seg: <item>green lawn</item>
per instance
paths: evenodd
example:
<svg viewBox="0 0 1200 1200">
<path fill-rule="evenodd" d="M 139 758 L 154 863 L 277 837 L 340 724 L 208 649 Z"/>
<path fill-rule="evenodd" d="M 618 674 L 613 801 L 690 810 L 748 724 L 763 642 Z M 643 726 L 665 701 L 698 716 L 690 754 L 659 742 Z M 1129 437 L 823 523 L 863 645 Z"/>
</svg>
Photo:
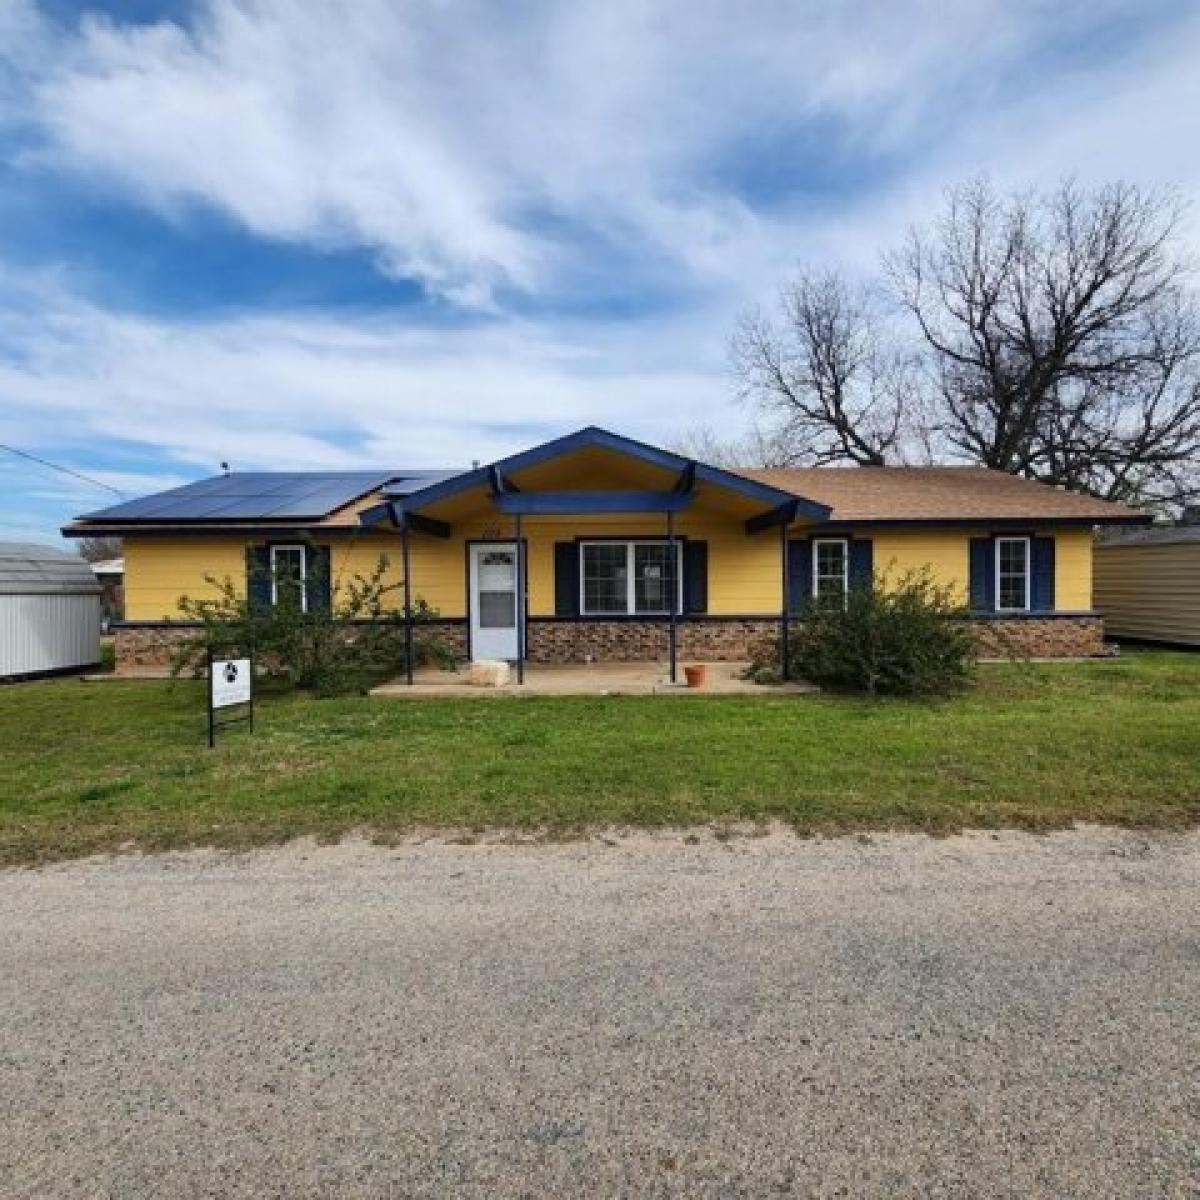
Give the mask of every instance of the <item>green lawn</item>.
<svg viewBox="0 0 1200 1200">
<path fill-rule="evenodd" d="M 383 836 L 427 825 L 475 830 L 497 825 L 565 834 L 598 825 L 650 825 L 778 817 L 805 831 L 1019 826 L 1044 830 L 1082 820 L 1180 828 L 1200 820 L 1200 655 L 1146 653 L 1085 665 L 984 667 L 973 695 L 945 703 L 878 702 L 823 696 L 542 698 L 408 701 L 314 699 L 285 692 L 261 697 L 256 732 L 227 732 L 214 752 L 207 749 L 201 684 L 45 682 L 0 688 L 0 862 L 23 863 L 122 847 L 153 849 L 196 844 L 243 846 L 308 833 L 330 838 L 361 826 Z"/>
</svg>

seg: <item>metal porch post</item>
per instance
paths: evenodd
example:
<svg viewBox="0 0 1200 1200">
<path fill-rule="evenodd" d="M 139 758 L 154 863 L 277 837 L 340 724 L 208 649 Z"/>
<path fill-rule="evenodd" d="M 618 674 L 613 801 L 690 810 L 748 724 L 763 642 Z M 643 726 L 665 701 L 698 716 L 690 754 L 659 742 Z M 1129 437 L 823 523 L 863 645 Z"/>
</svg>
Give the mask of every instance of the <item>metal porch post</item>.
<svg viewBox="0 0 1200 1200">
<path fill-rule="evenodd" d="M 403 574 L 405 630 L 406 681 L 409 686 L 414 683 L 414 647 L 410 556 L 410 532 L 407 517 L 404 517 L 401 529 Z"/>
<path fill-rule="evenodd" d="M 780 533 L 780 542 L 782 583 L 781 640 L 781 678 L 786 682 L 790 676 L 790 649 L 789 644 L 790 622 L 790 595 L 788 561 L 788 528 L 786 522 L 779 525 Z"/>
<path fill-rule="evenodd" d="M 677 680 L 677 615 L 679 592 L 682 580 L 678 567 L 674 526 L 674 512 L 670 509 L 667 514 L 668 566 L 666 575 L 670 590 L 669 613 L 669 646 L 670 682 L 674 684 Z"/>
<path fill-rule="evenodd" d="M 522 518 L 519 512 L 515 516 L 516 557 L 516 608 L 517 630 L 517 681 L 520 686 L 524 684 L 525 634 L 525 574 L 524 551 L 522 537 Z"/>
</svg>

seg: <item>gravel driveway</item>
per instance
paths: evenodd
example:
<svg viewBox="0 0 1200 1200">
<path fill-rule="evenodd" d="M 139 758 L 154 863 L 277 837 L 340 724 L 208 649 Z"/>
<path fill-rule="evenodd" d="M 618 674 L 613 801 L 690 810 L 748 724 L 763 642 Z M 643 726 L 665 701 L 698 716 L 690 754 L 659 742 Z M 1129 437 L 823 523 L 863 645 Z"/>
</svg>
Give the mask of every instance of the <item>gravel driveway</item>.
<svg viewBox="0 0 1200 1200">
<path fill-rule="evenodd" d="M 723 841 L 663 835 L 553 846 L 447 845 L 289 847 L 232 857 L 209 853 L 82 863 L 0 875 L 0 1192 L 5 1196 L 765 1196 L 1186 1196 L 1200 1191 L 1200 836 L 1076 833 L 804 842 L 784 833 Z"/>
</svg>

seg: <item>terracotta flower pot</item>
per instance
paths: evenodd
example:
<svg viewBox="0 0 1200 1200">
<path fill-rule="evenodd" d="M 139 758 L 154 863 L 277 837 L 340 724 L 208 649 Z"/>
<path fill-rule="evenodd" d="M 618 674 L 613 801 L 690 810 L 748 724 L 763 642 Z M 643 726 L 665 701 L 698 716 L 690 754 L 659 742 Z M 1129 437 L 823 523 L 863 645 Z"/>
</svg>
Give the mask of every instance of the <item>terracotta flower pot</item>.
<svg viewBox="0 0 1200 1200">
<path fill-rule="evenodd" d="M 706 685 L 707 677 L 707 666 L 703 664 L 684 667 L 685 672 L 686 682 L 688 688 L 701 688 Z"/>
</svg>

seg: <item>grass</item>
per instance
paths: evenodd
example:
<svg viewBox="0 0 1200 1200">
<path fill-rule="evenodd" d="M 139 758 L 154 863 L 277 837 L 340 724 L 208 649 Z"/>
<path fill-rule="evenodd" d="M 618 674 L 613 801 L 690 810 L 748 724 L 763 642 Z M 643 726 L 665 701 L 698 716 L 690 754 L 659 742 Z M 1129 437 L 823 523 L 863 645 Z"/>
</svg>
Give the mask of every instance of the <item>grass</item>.
<svg viewBox="0 0 1200 1200">
<path fill-rule="evenodd" d="M 603 825 L 655 826 L 731 820 L 782 819 L 804 832 L 1016 826 L 1044 830 L 1087 820 L 1135 826 L 1184 827 L 1200 821 L 1200 655 L 1145 652 L 1089 664 L 982 667 L 979 687 L 969 696 L 936 704 L 822 696 L 545 698 L 405 701 L 318 699 L 286 692 L 261 696 L 255 732 L 229 731 L 208 751 L 202 685 L 193 683 L 51 681 L 0 688 L 0 863 L 19 864 L 118 849 L 162 849 L 193 845 L 244 847 L 307 833 L 330 839 L 362 827 L 383 838 L 425 825 L 475 830 L 499 826 L 564 835 Z"/>
</svg>

